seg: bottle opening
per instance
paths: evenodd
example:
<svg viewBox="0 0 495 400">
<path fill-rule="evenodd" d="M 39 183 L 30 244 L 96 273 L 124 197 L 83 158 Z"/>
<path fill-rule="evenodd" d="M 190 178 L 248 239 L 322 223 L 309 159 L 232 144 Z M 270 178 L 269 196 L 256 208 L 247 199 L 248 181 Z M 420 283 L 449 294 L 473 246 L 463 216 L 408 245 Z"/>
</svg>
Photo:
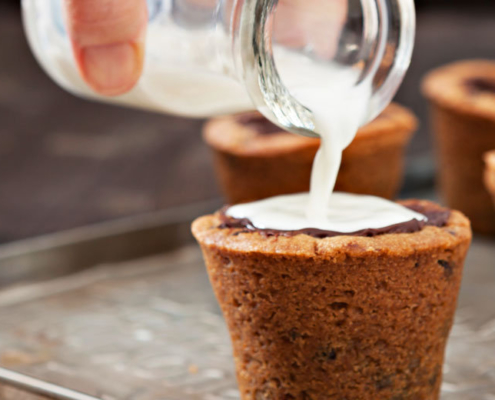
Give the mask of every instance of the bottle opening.
<svg viewBox="0 0 495 400">
<path fill-rule="evenodd" d="M 365 95 L 369 96 L 368 108 L 360 121 L 361 125 L 370 121 L 386 107 L 399 85 L 406 69 L 411 55 L 414 29 L 402 27 L 402 20 L 414 20 L 414 11 L 406 17 L 411 0 L 331 0 L 327 1 L 315 0 L 300 1 L 288 0 L 245 0 L 241 28 L 244 78 L 252 99 L 260 110 L 270 119 L 284 128 L 303 135 L 316 136 L 312 104 L 318 101 L 327 103 L 328 108 L 346 96 Z"/>
</svg>

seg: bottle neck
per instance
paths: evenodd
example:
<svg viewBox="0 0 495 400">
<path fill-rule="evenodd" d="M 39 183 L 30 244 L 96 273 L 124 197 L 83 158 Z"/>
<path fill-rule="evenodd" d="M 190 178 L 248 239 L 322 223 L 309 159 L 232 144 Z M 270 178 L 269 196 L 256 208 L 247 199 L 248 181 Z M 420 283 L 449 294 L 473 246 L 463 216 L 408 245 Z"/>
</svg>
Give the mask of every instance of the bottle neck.
<svg viewBox="0 0 495 400">
<path fill-rule="evenodd" d="M 318 91 L 331 91 L 335 81 L 340 86 L 343 71 L 346 81 L 352 75 L 348 90 L 353 91 L 366 86 L 370 87 L 368 107 L 360 124 L 364 124 L 375 117 L 388 105 L 398 88 L 409 65 L 414 39 L 414 5 L 412 0 L 376 0 L 360 2 L 359 8 L 345 0 L 335 0 L 333 2 L 346 5 L 337 11 L 343 13 L 340 20 L 335 18 L 335 10 L 330 10 L 328 22 L 322 9 L 323 16 L 317 15 L 315 24 L 311 19 L 310 1 L 300 8 L 303 14 L 300 19 L 309 21 L 308 26 L 303 26 L 301 32 L 302 40 L 290 43 L 273 39 L 282 36 L 276 29 L 286 26 L 291 27 L 291 21 L 285 21 L 291 14 L 282 7 L 288 7 L 287 2 L 274 0 L 237 0 L 233 15 L 233 45 L 235 62 L 242 82 L 255 106 L 271 121 L 292 132 L 308 136 L 317 136 L 314 111 L 307 101 L 308 88 Z M 326 46 L 310 40 L 316 37 L 334 37 L 336 42 Z M 303 91 L 306 96 L 299 96 Z"/>
</svg>

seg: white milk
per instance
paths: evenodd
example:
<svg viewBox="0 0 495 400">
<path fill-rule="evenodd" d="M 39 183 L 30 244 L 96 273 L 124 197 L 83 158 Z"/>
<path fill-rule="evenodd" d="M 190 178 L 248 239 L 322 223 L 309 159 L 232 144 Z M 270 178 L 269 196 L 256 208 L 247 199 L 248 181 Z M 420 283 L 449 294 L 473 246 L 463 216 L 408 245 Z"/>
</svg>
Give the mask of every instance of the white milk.
<svg viewBox="0 0 495 400">
<path fill-rule="evenodd" d="M 130 92 L 110 99 L 115 103 L 162 112 L 188 116 L 203 117 L 252 110 L 253 105 L 243 86 L 232 77 L 234 73 L 231 68 L 216 56 L 219 46 L 232 46 L 227 37 L 212 37 L 215 33 L 208 30 L 184 30 L 172 22 L 168 23 L 156 21 L 149 24 L 146 39 L 146 54 L 143 74 L 137 84 Z M 50 11 L 44 1 L 25 1 L 23 5 L 24 25 L 31 48 L 38 61 L 52 79 L 65 89 L 81 96 L 97 100 L 108 101 L 108 99 L 93 92 L 78 74 L 69 41 L 64 29 L 61 13 Z M 45 28 L 41 31 L 35 29 L 39 25 Z"/>
<path fill-rule="evenodd" d="M 338 175 L 343 151 L 353 140 L 359 127 L 367 120 L 368 101 L 371 96 L 371 89 L 370 85 L 363 83 L 356 87 L 355 83 L 359 78 L 359 74 L 352 70 L 339 68 L 327 63 L 324 67 L 313 66 L 307 74 L 317 75 L 320 85 L 315 86 L 314 81 L 307 82 L 303 85 L 298 85 L 292 89 L 293 95 L 313 112 L 315 120 L 316 132 L 321 136 L 321 146 L 315 158 L 311 180 L 311 187 L 307 212 L 308 219 L 314 224 L 324 215 Z"/>
<path fill-rule="evenodd" d="M 309 200 L 309 194 L 305 193 L 275 197 L 251 203 L 233 206 L 228 209 L 227 214 L 232 217 L 241 219 L 248 218 L 254 226 L 260 229 L 276 229 L 286 231 L 298 230 L 312 228 L 335 232 L 350 233 L 366 229 L 377 229 L 413 220 L 424 221 L 426 217 L 390 201 L 378 197 L 338 193 L 333 193 L 325 209 L 318 219 L 309 220 L 306 211 Z"/>
</svg>

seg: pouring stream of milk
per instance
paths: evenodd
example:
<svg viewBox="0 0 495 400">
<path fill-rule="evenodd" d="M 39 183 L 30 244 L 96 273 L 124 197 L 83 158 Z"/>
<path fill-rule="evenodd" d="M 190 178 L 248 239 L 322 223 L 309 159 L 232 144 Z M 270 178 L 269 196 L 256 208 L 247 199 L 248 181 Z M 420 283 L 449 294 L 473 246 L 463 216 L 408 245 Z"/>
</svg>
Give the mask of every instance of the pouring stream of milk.
<svg viewBox="0 0 495 400">
<path fill-rule="evenodd" d="M 325 212 L 336 181 L 342 158 L 342 152 L 353 140 L 359 127 L 366 117 L 367 107 L 367 102 L 371 94 L 371 87 L 363 84 L 359 87 L 353 87 L 357 77 L 355 71 L 346 71 L 333 67 L 331 71 L 332 80 L 324 82 L 318 87 L 306 86 L 294 89 L 294 94 L 302 103 L 307 105 L 312 110 L 315 117 L 316 132 L 320 133 L 321 145 L 314 162 L 311 180 L 311 186 L 307 211 L 308 219 L 313 222 L 318 221 Z M 329 68 L 325 67 L 325 76 L 328 77 Z"/>
<path fill-rule="evenodd" d="M 427 217 L 390 201 L 372 196 L 364 196 L 333 192 L 341 162 L 343 150 L 352 142 L 360 126 L 367 118 L 368 104 L 371 94 L 371 85 L 365 83 L 355 86 L 358 76 L 356 71 L 340 69 L 334 66 L 315 67 L 313 63 L 310 75 L 304 70 L 304 66 L 289 69 L 284 81 L 293 83 L 291 93 L 303 104 L 312 110 L 315 119 L 316 131 L 321 136 L 321 146 L 315 158 L 311 179 L 310 193 L 281 196 L 228 208 L 227 215 L 237 218 L 248 218 L 255 227 L 262 229 L 297 230 L 308 228 L 315 228 L 330 231 L 349 233 L 371 228 L 377 229 L 413 220 L 424 221 Z M 321 82 L 320 86 L 314 87 L 314 81 Z M 297 76 L 292 75 L 293 71 L 299 71 Z M 303 82 L 308 75 L 312 79 Z"/>
</svg>

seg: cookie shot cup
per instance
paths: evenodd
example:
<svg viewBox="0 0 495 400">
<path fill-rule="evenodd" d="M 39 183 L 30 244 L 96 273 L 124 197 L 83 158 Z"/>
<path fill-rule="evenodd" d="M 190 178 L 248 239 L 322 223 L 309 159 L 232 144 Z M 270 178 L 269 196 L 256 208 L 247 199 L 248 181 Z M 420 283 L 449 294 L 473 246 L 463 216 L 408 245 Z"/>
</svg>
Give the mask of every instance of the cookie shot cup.
<svg viewBox="0 0 495 400">
<path fill-rule="evenodd" d="M 466 255 L 471 239 L 470 223 L 461 213 L 441 208 L 433 203 L 422 201 L 405 201 L 404 205 L 429 217 L 425 226 L 413 222 L 355 235 L 306 231 L 291 232 L 255 229 L 248 221 L 231 219 L 223 211 L 200 218 L 194 222 L 192 230 L 202 249 L 210 280 L 230 331 L 241 400 L 306 399 L 412 399 L 435 400 L 439 398 L 445 347 L 452 324 Z"/>
<path fill-rule="evenodd" d="M 495 149 L 495 61 L 461 61 L 438 69 L 430 73 L 423 82 L 423 93 L 430 100 L 431 116 L 431 128 L 435 138 L 438 158 L 438 181 L 440 194 L 449 207 L 462 211 L 470 220 L 475 231 L 487 234 L 495 234 L 495 209 L 490 195 L 484 183 L 484 154 L 489 151 Z"/>
<path fill-rule="evenodd" d="M 319 140 L 300 136 L 283 131 L 256 112 L 211 119 L 205 126 L 203 133 L 204 140 L 212 149 L 215 167 L 220 186 L 228 202 L 234 204 L 258 200 L 278 195 L 305 192 L 309 190 L 313 161 L 320 144 Z M 417 126 L 417 120 L 410 110 L 393 103 L 375 120 L 359 130 L 353 142 L 344 152 L 335 190 L 349 193 L 373 195 L 390 199 L 396 195 L 402 183 L 404 164 L 404 151 Z"/>
</svg>

